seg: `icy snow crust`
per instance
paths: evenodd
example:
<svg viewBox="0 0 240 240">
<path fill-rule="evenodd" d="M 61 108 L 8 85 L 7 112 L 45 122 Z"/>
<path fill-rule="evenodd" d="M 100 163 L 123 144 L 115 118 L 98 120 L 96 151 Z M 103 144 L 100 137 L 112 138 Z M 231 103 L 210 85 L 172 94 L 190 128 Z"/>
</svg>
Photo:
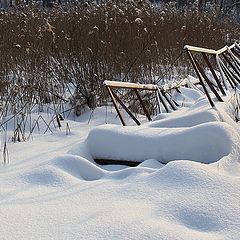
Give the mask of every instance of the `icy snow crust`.
<svg viewBox="0 0 240 240">
<path fill-rule="evenodd" d="M 96 126 L 105 122 L 105 108 L 95 109 L 88 126 L 90 111 L 75 121 L 68 121 L 71 127 L 71 134 L 66 136 L 64 126 L 61 131 L 52 134 L 35 136 L 33 141 L 25 142 L 9 145 L 10 165 L 0 167 L 0 239 L 8 240 L 17 239 L 23 240 L 28 239 L 61 239 L 65 240 L 88 239 L 135 239 L 194 240 L 221 240 L 229 239 L 234 240 L 239 238 L 240 224 L 240 174 L 239 125 L 232 120 L 232 113 L 230 100 L 217 104 L 216 109 L 211 109 L 205 98 L 197 94 L 194 90 L 182 89 L 188 107 L 169 114 L 162 114 L 153 121 L 139 126 L 121 127 L 115 113 L 108 109 L 108 125 Z M 98 166 L 93 159 L 102 158 L 144 161 L 137 167 L 131 168 L 124 166 Z"/>
</svg>

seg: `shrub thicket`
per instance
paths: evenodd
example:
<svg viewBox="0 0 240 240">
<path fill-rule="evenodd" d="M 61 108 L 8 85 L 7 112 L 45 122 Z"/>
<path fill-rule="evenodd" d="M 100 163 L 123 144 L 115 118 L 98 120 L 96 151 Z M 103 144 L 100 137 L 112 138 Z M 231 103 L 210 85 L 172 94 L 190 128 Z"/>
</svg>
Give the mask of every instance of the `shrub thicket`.
<svg viewBox="0 0 240 240">
<path fill-rule="evenodd" d="M 235 40 L 239 37 L 238 27 L 228 19 L 223 20 L 215 13 L 199 12 L 197 8 L 190 8 L 183 11 L 178 10 L 174 5 L 155 6 L 142 1 L 108 1 L 98 4 L 83 4 L 72 8 L 61 6 L 45 9 L 32 7 L 26 8 L 12 8 L 0 12 L 0 85 L 1 111 L 2 122 L 10 110 L 14 114 L 21 112 L 25 109 L 31 109 L 30 104 L 42 104 L 54 102 L 70 102 L 75 108 L 75 113 L 80 114 L 81 106 L 87 105 L 92 108 L 103 99 L 103 90 L 99 87 L 104 80 L 121 80 L 137 82 L 153 82 L 156 77 L 161 75 L 179 54 L 185 44 L 193 45 L 217 49 Z M 175 64 L 178 74 L 185 74 L 191 69 L 185 55 Z"/>
</svg>

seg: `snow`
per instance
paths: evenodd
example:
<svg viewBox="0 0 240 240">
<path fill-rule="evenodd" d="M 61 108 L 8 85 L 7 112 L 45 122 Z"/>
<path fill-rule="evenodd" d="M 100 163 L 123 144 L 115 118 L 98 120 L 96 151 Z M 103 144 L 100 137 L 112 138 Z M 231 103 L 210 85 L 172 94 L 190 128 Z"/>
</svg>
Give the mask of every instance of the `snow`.
<svg viewBox="0 0 240 240">
<path fill-rule="evenodd" d="M 240 137 L 239 124 L 235 123 L 231 97 L 225 99 L 225 103 L 219 103 L 212 109 L 205 98 L 194 90 L 181 88 L 182 94 L 174 96 L 179 100 L 185 99 L 183 108 L 171 113 L 164 113 L 158 116 L 151 122 L 146 122 L 143 116 L 139 116 L 143 125 L 122 127 L 113 109 L 108 108 L 107 119 L 105 107 L 97 108 L 93 113 L 90 111 L 75 119 L 62 121 L 62 128 L 52 133 L 35 133 L 30 141 L 8 144 L 9 164 L 0 167 L 0 231 L 2 240 L 49 239 L 69 240 L 84 239 L 143 239 L 210 240 L 238 239 L 240 228 Z M 132 168 L 118 165 L 100 166 L 94 162 L 94 158 L 104 158 L 143 161 L 140 165 Z M 71 134 L 66 135 L 65 130 L 67 122 L 70 126 Z M 127 117 L 128 124 L 133 124 Z"/>
<path fill-rule="evenodd" d="M 164 163 L 174 160 L 190 160 L 205 163 L 209 163 L 217 161 L 231 153 L 232 149 L 239 148 L 236 144 L 240 139 L 234 128 L 225 123 L 205 123 L 194 127 L 186 128 L 159 128 L 137 127 L 121 127 L 114 125 L 99 126 L 91 131 L 87 139 L 90 152 L 95 159 L 107 159 L 139 161 L 143 161 L 152 158 Z"/>
<path fill-rule="evenodd" d="M 181 110 L 174 112 L 170 114 L 165 114 L 165 119 L 162 119 L 162 116 L 160 115 L 155 118 L 154 121 L 148 124 L 147 125 L 151 127 L 168 127 L 166 128 L 190 127 L 197 126 L 197 125 L 209 122 L 217 122 L 215 121 L 222 122 L 227 122 L 227 123 L 235 128 L 237 125 L 228 115 L 232 113 L 225 113 L 229 110 L 225 109 L 229 107 L 224 104 L 220 104 L 219 109 L 218 107 L 219 103 L 215 108 L 211 108 L 207 103 L 206 99 L 201 97 L 190 107 L 188 108 L 182 108 Z"/>
</svg>

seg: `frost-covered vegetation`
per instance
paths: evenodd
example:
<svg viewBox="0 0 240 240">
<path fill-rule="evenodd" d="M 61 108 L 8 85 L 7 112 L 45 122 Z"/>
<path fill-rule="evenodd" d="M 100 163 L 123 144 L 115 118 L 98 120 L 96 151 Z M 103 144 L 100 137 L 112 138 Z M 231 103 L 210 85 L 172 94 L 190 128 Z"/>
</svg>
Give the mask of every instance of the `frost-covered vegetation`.
<svg viewBox="0 0 240 240">
<path fill-rule="evenodd" d="M 100 96 L 99 87 L 104 80 L 122 79 L 134 82 L 154 81 L 154 77 L 161 75 L 180 52 L 185 44 L 189 44 L 208 47 L 217 49 L 238 38 L 238 28 L 230 19 L 220 20 L 220 16 L 216 13 L 201 12 L 196 8 L 190 8 L 185 11 L 180 11 L 173 5 L 169 4 L 157 6 L 141 1 L 131 2 L 110 2 L 83 4 L 71 8 L 64 6 L 44 9 L 32 7 L 26 8 L 13 8 L 0 12 L 0 34 L 1 38 L 0 51 L 0 66 L 1 100 L 10 103 L 15 112 L 15 101 L 21 99 L 24 104 L 29 101 L 46 103 L 54 99 L 63 100 L 70 82 L 74 88 L 72 99 L 72 104 L 81 101 L 94 108 L 96 102 L 92 101 L 93 96 Z M 188 70 L 188 63 L 184 56 L 176 64 L 179 70 L 178 74 L 185 74 Z"/>
<path fill-rule="evenodd" d="M 28 8 L 21 5 L 0 11 L 0 76 L 1 120 L 0 126 L 4 130 L 8 129 L 9 119 L 14 120 L 14 128 L 13 141 L 25 140 L 26 123 L 30 124 L 29 128 L 30 133 L 38 127 L 38 121 L 31 120 L 31 112 L 36 110 L 40 113 L 47 108 L 52 115 L 52 121 L 44 123 L 46 128 L 55 121 L 60 125 L 60 119 L 70 109 L 74 116 L 78 116 L 87 108 L 93 109 L 98 105 L 105 104 L 107 95 L 101 85 L 104 80 L 121 80 L 125 81 L 155 83 L 157 76 L 163 75 L 168 67 L 180 54 L 184 45 L 189 44 L 217 49 L 239 38 L 238 26 L 229 18 L 223 18 L 217 11 L 209 13 L 200 11 L 196 4 L 184 10 L 179 9 L 177 5 L 172 3 L 156 5 L 142 1 L 105 1 L 98 4 L 83 2 L 71 7 L 64 4 L 50 8 L 41 8 L 30 4 Z M 176 76 L 179 78 L 190 73 L 192 69 L 184 53 L 174 64 L 174 71 L 169 71 L 166 80 Z M 44 121 L 43 114 L 38 120 Z"/>
<path fill-rule="evenodd" d="M 238 0 L 183 0 L 148 0 L 152 3 L 160 4 L 165 3 L 172 3 L 176 4 L 178 8 L 182 8 L 191 7 L 194 3 L 199 9 L 200 10 L 216 10 L 221 11 L 226 14 L 238 14 L 240 9 L 240 5 Z M 0 7 L 5 8 L 11 7 L 26 6 L 30 6 L 32 5 L 44 7 L 52 7 L 56 5 L 65 5 L 69 7 L 75 6 L 81 4 L 85 2 L 93 2 L 95 1 L 93 0 L 80 0 L 82 1 L 74 0 L 1 0 L 0 5 Z M 94 2 L 101 3 L 105 1 L 104 0 L 98 0 Z"/>
</svg>

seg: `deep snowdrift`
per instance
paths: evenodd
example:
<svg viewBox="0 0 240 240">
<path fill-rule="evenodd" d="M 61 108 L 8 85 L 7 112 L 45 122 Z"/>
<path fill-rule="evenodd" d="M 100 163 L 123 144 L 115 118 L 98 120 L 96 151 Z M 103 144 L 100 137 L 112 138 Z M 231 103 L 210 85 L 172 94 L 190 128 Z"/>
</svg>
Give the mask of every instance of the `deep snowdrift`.
<svg viewBox="0 0 240 240">
<path fill-rule="evenodd" d="M 66 135 L 64 129 L 66 122 L 62 122 L 63 130 L 53 134 L 34 136 L 34 141 L 25 142 L 9 145 L 10 163 L 0 168 L 0 227 L 1 239 L 6 240 L 44 239 L 48 240 L 57 239 L 69 240 L 84 239 L 122 239 L 207 240 L 238 239 L 240 228 L 240 193 L 239 126 L 232 119 L 231 104 L 227 101 L 217 105 L 216 109 L 211 109 L 203 97 L 198 98 L 196 91 L 182 89 L 190 107 L 168 114 L 163 114 L 154 121 L 144 124 L 140 127 L 131 126 L 123 128 L 119 125 L 112 125 L 119 122 L 114 112 L 108 111 L 108 125 L 92 128 L 105 122 L 105 108 L 95 109 L 94 114 L 87 112 L 76 121 L 67 121 L 71 126 L 71 135 Z M 93 157 L 106 157 L 139 160 L 144 161 L 137 167 L 131 168 L 124 166 L 100 166 L 94 163 Z M 165 162 L 172 161 L 167 164 L 161 164 L 158 160 Z M 92 115 L 90 125 L 86 124 Z M 205 164 L 199 162 L 212 163 Z"/>
<path fill-rule="evenodd" d="M 174 160 L 190 160 L 205 163 L 210 163 L 215 162 L 232 153 L 233 149 L 239 149 L 238 143 L 240 138 L 235 129 L 225 123 L 220 123 L 207 123 L 188 128 L 170 128 L 172 129 L 162 128 L 136 127 L 121 127 L 114 125 L 108 125 L 99 127 L 92 130 L 89 135 L 87 140 L 89 148 L 93 158 L 98 159 L 129 160 L 140 162 L 152 158 L 164 163 Z"/>
<path fill-rule="evenodd" d="M 218 108 L 211 108 L 205 99 L 199 99 L 189 110 L 183 109 L 170 114 L 165 114 L 165 118 L 159 120 L 157 117 L 154 121 L 141 126 L 131 126 L 105 125 L 97 127 L 90 132 L 87 139 L 87 143 L 91 154 L 94 159 L 101 159 L 124 160 L 135 161 L 140 162 L 149 159 L 155 159 L 163 163 L 175 160 L 188 160 L 205 163 L 211 163 L 219 161 L 222 158 L 229 155 L 237 161 L 239 160 L 240 150 L 239 141 L 240 143 L 239 127 L 225 111 L 226 103 L 218 104 Z"/>
</svg>

